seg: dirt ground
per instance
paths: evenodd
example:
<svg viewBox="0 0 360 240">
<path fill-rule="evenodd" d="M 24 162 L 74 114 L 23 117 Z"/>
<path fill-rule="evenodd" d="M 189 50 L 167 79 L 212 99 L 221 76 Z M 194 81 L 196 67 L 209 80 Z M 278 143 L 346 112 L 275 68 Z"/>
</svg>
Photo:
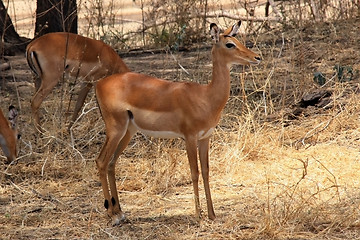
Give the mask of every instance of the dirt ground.
<svg viewBox="0 0 360 240">
<path fill-rule="evenodd" d="M 10 103 L 20 108 L 19 127 L 22 136 L 18 160 L 9 165 L 0 162 L 0 239 L 360 239 L 360 166 L 359 149 L 360 129 L 359 114 L 360 28 L 358 18 L 296 29 L 270 30 L 255 36 L 246 36 L 247 43 L 255 43 L 254 51 L 260 53 L 264 60 L 261 65 L 248 68 L 234 67 L 232 71 L 232 94 L 224 111 L 223 117 L 212 139 L 210 154 L 211 177 L 210 181 L 217 219 L 213 221 L 207 220 L 205 199 L 201 182 L 200 191 L 204 217 L 200 222 L 195 219 L 192 185 L 184 146 L 181 140 L 160 140 L 148 138 L 140 134 L 135 136 L 117 164 L 117 180 L 121 205 L 130 222 L 112 228 L 103 206 L 103 196 L 94 160 L 97 156 L 105 137 L 103 123 L 98 111 L 93 93 L 89 96 L 82 116 L 69 134 L 66 130 L 68 101 L 72 92 L 67 84 L 59 86 L 42 105 L 42 119 L 46 132 L 42 134 L 37 133 L 32 126 L 30 114 L 30 101 L 34 90 L 32 76 L 23 55 L 7 57 L 12 68 L 1 73 L 1 87 L 0 106 L 4 111 Z M 210 41 L 180 52 L 161 51 L 131 52 L 120 54 L 131 70 L 171 80 L 206 83 L 211 77 Z M 299 106 L 302 96 L 315 89 L 325 89 L 331 92 L 331 104 L 324 107 L 313 105 L 306 107 Z M 336 82 L 335 65 L 351 67 L 353 75 L 349 81 Z M 321 72 L 327 79 L 327 85 L 321 87 L 313 81 L 314 72 Z"/>
</svg>

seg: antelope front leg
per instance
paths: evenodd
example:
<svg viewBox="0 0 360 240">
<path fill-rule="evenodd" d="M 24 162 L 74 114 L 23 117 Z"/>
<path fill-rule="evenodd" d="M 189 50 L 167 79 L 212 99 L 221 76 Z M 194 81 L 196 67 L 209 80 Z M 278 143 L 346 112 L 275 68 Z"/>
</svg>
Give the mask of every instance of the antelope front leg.
<svg viewBox="0 0 360 240">
<path fill-rule="evenodd" d="M 209 149 L 209 138 L 206 138 L 199 141 L 199 153 L 201 168 L 202 175 L 206 197 L 207 203 L 208 215 L 209 219 L 213 220 L 215 219 L 215 215 L 212 201 L 209 183 L 209 157 L 208 153 Z"/>
<path fill-rule="evenodd" d="M 197 159 L 197 141 L 195 137 L 189 137 L 185 139 L 186 143 L 186 149 L 188 157 L 191 172 L 191 176 L 192 180 L 194 193 L 195 207 L 195 215 L 197 219 L 201 219 L 201 211 L 199 197 L 199 192 L 198 183 L 199 175 Z"/>
</svg>

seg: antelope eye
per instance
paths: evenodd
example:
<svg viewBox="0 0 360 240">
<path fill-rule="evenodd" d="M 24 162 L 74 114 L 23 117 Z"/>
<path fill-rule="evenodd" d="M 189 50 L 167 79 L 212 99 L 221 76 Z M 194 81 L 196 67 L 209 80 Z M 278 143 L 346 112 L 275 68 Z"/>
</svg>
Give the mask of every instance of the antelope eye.
<svg viewBox="0 0 360 240">
<path fill-rule="evenodd" d="M 231 48 L 235 48 L 235 44 L 233 43 L 226 43 L 225 46 L 230 49 Z"/>
</svg>

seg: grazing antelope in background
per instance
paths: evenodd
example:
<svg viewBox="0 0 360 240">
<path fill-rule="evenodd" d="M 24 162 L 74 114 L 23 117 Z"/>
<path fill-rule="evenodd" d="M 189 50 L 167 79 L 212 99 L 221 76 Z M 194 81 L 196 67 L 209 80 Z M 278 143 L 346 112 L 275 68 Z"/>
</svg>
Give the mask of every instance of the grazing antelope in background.
<svg viewBox="0 0 360 240">
<path fill-rule="evenodd" d="M 80 79 L 82 83 L 69 128 L 70 128 L 77 118 L 79 112 L 84 103 L 86 97 L 94 82 L 104 77 L 115 73 L 128 72 L 129 69 L 116 52 L 109 46 L 101 41 L 88 38 L 73 33 L 58 32 L 60 33 L 50 33 L 37 38 L 28 45 L 26 51 L 26 56 L 29 66 L 36 75 L 35 84 L 36 92 L 32 100 L 31 105 L 33 118 L 36 126 L 39 130 L 40 126 L 40 120 L 38 110 L 41 104 L 57 84 L 65 75 L 74 77 Z"/>
<path fill-rule="evenodd" d="M 8 117 L 9 121 L 6 119 L 3 113 L 0 108 L 0 144 L 3 151 L 3 152 L 7 158 L 7 162 L 5 163 L 10 163 L 16 159 L 17 153 L 17 146 L 16 148 L 17 143 L 18 135 L 16 127 L 17 117 L 18 113 L 14 106 L 10 106 L 9 108 L 9 112 Z"/>
<path fill-rule="evenodd" d="M 257 64 L 261 61 L 260 56 L 245 47 L 235 37 L 241 24 L 240 21 L 221 34 L 216 24 L 212 23 L 209 28 L 214 44 L 212 50 L 212 60 L 213 64 L 212 81 L 206 85 L 190 82 L 172 82 L 141 74 L 130 72 L 112 75 L 99 81 L 96 86 L 96 96 L 106 128 L 106 140 L 96 161 L 99 173 L 105 200 L 104 204 L 108 214 L 112 219 L 113 226 L 118 224 L 126 218 L 120 207 L 115 178 L 115 164 L 120 154 L 125 148 L 136 131 L 140 131 L 147 135 L 162 138 L 183 138 L 186 143 L 186 149 L 191 171 L 195 201 L 195 217 L 200 218 L 200 207 L 198 183 L 199 173 L 197 159 L 197 148 L 199 153 L 202 176 L 203 178 L 209 219 L 215 219 L 209 184 L 209 162 L 208 158 L 209 144 L 209 139 L 220 118 L 221 113 L 229 97 L 230 91 L 230 64 L 238 64 L 242 65 Z"/>
</svg>

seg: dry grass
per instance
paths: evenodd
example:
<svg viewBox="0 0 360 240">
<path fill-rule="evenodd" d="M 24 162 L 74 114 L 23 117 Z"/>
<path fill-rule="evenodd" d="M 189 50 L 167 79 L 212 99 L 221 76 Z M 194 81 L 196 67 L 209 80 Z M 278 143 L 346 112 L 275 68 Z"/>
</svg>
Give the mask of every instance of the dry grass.
<svg viewBox="0 0 360 240">
<path fill-rule="evenodd" d="M 21 102 L 20 126 L 23 138 L 18 161 L 9 166 L 1 165 L 0 204 L 0 230 L 2 239 L 283 239 L 360 239 L 360 224 L 359 141 L 360 135 L 358 83 L 359 76 L 349 83 L 329 82 L 327 87 L 333 91 L 332 107 L 325 109 L 309 107 L 295 118 L 290 118 L 288 114 L 304 93 L 318 87 L 312 80 L 314 71 L 322 71 L 329 80 L 334 73 L 333 66 L 337 63 L 350 66 L 359 71 L 360 56 L 358 19 L 351 19 L 315 26 L 306 26 L 300 31 L 290 29 L 281 33 L 276 30 L 248 38 L 257 42 L 256 51 L 261 52 L 264 62 L 259 66 L 248 68 L 235 68 L 232 73 L 233 91 L 211 144 L 211 186 L 217 219 L 213 222 L 205 219 L 198 223 L 193 216 L 194 210 L 193 196 L 189 170 L 183 143 L 179 140 L 157 140 L 137 135 L 119 160 L 117 166 L 117 180 L 122 206 L 131 222 L 117 227 L 111 227 L 103 206 L 103 198 L 94 161 L 104 140 L 103 123 L 97 110 L 94 95 L 89 99 L 82 116 L 72 130 L 72 135 L 67 134 L 64 116 L 69 98 L 69 86 L 60 87 L 43 105 L 43 125 L 49 131 L 42 135 L 35 133 L 30 122 L 29 97 L 33 89 L 27 84 L 31 79 L 23 58 L 13 57 L 13 71 L 4 78 L 17 83 L 8 83 L 1 98 L 1 108 L 5 109 L 7 104 Z M 194 48 L 191 52 L 175 53 L 176 62 L 171 54 L 164 54 L 127 56 L 124 60 L 134 71 L 143 72 L 169 79 L 207 81 L 211 70 L 208 45 L 205 50 Z M 189 76 L 179 68 L 178 63 L 190 72 Z M 205 208 L 205 201 L 202 190 L 202 204 Z M 19 100 L 13 88 L 19 92 Z"/>
</svg>

